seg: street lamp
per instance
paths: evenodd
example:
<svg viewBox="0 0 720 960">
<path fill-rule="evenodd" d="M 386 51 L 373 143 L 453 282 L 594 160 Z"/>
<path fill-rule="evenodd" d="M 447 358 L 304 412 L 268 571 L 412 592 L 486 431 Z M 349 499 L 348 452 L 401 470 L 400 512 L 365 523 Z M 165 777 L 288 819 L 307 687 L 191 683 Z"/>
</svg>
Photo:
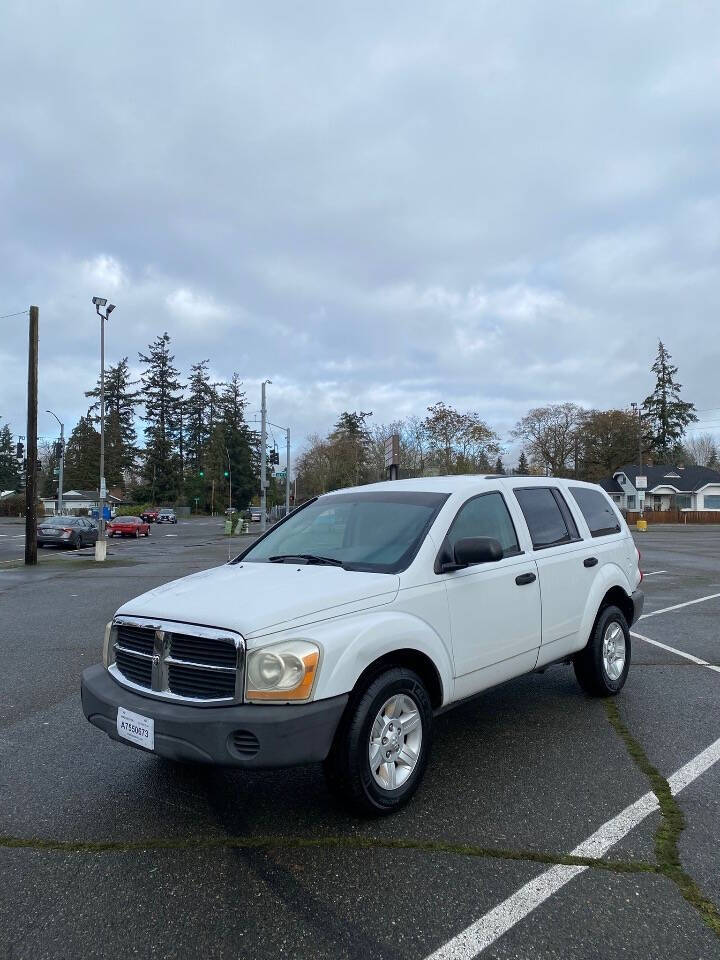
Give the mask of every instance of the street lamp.
<svg viewBox="0 0 720 960">
<path fill-rule="evenodd" d="M 267 478 L 266 455 L 267 425 L 266 392 L 266 384 L 271 384 L 272 380 L 266 379 L 261 383 L 261 495 L 261 505 L 260 514 L 261 532 L 265 533 L 266 525 Z"/>
<path fill-rule="evenodd" d="M 100 373 L 101 383 L 100 408 L 101 430 L 100 459 L 99 517 L 98 522 L 98 538 L 96 542 L 96 550 L 95 557 L 97 561 L 104 561 L 106 557 L 107 543 L 105 535 L 104 506 L 107 492 L 104 471 L 104 423 L 105 415 L 104 392 L 104 330 L 105 322 L 115 308 L 115 304 L 108 304 L 107 298 L 93 297 L 92 301 L 96 308 L 96 312 L 101 320 L 101 356 Z M 101 311 L 100 307 L 106 307 L 105 314 Z"/>
<path fill-rule="evenodd" d="M 63 493 L 64 459 L 64 425 L 53 411 L 47 409 L 46 412 L 52 415 L 58 421 L 60 428 L 60 453 L 58 467 L 58 485 L 57 508 L 57 514 L 62 515 L 63 503 L 62 504 Z"/>
</svg>

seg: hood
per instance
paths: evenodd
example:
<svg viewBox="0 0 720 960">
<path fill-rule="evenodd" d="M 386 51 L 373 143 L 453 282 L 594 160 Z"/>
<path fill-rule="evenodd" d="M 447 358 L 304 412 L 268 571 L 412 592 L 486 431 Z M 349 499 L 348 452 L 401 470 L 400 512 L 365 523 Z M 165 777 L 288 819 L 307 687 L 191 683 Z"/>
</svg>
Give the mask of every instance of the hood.
<svg viewBox="0 0 720 960">
<path fill-rule="evenodd" d="M 236 630 L 247 639 L 324 619 L 389 603 L 394 599 L 399 587 L 399 579 L 396 575 L 349 571 L 329 566 L 261 563 L 239 563 L 206 570 L 158 587 L 126 603 L 118 610 L 118 614 L 151 617 Z"/>
</svg>

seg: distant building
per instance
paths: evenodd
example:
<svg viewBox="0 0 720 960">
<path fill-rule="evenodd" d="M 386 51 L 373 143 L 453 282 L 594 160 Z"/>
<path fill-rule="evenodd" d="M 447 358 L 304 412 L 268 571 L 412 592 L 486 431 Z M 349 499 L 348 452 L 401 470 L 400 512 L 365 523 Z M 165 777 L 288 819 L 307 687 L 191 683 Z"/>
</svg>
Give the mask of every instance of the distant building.
<svg viewBox="0 0 720 960">
<path fill-rule="evenodd" d="M 640 467 L 630 464 L 617 468 L 612 477 L 605 478 L 599 482 L 620 509 L 634 511 L 642 509 L 664 511 L 671 510 L 718 511 L 720 518 L 720 471 L 706 467 L 694 466 L 653 465 Z M 646 488 L 641 479 L 638 483 L 638 477 L 646 479 Z"/>
<path fill-rule="evenodd" d="M 71 514 L 81 511 L 99 510 L 99 490 L 69 490 L 63 492 L 63 512 Z M 41 499 L 46 515 L 52 515 L 56 512 L 57 497 L 43 497 Z M 117 506 L 123 502 L 121 498 L 108 492 L 105 503 L 112 508 Z"/>
</svg>

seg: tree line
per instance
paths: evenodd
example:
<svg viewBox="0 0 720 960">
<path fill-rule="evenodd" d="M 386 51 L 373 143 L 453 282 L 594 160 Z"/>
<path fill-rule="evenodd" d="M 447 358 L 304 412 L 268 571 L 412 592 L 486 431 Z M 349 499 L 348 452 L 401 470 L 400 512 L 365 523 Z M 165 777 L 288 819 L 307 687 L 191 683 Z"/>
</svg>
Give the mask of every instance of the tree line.
<svg viewBox="0 0 720 960">
<path fill-rule="evenodd" d="M 193 364 L 185 381 L 176 366 L 168 333 L 161 334 L 138 357 L 141 367 L 139 379 L 133 381 L 127 356 L 105 370 L 105 472 L 108 489 L 117 488 L 136 503 L 184 503 L 203 511 L 227 507 L 231 473 L 234 505 L 243 508 L 259 490 L 260 437 L 246 419 L 247 399 L 237 372 L 226 382 L 213 382 L 207 358 Z M 656 386 L 637 412 L 618 408 L 587 410 L 574 403 L 557 403 L 533 408 L 517 422 L 508 439 L 522 447 L 515 473 L 566 476 L 595 481 L 609 475 L 622 463 L 637 462 L 640 451 L 644 462 L 696 463 L 718 467 L 718 450 L 710 434 L 686 440 L 686 427 L 697 420 L 694 405 L 682 399 L 676 366 L 662 341 L 653 365 Z M 421 416 L 414 415 L 388 423 L 375 423 L 369 411 L 344 411 L 328 435 L 311 435 L 295 464 L 298 501 L 325 491 L 385 479 L 385 441 L 391 434 L 399 434 L 401 476 L 506 472 L 504 441 L 476 410 L 461 411 L 439 400 Z M 65 450 L 65 488 L 98 489 L 100 442 L 99 425 L 100 383 L 85 393 L 90 405 L 70 434 Z M 10 426 L 0 426 L 0 491 L 19 488 L 20 476 Z M 41 451 L 40 493 L 45 497 L 57 494 L 56 451 L 52 443 Z M 283 501 L 283 491 L 276 489 L 270 468 L 269 503 Z M 143 425 L 141 442 L 135 427 L 139 418 Z"/>
<path fill-rule="evenodd" d="M 214 382 L 210 375 L 208 358 L 193 364 L 185 382 L 176 366 L 169 335 L 165 331 L 138 355 L 141 367 L 140 379 L 132 380 L 128 356 L 105 369 L 105 474 L 108 490 L 116 489 L 136 503 L 171 504 L 185 503 L 202 511 L 225 509 L 229 502 L 230 479 L 234 506 L 245 507 L 259 488 L 259 435 L 246 420 L 247 399 L 237 372 L 226 382 Z M 100 467 L 100 377 L 95 386 L 84 393 L 90 402 L 87 410 L 72 430 L 65 446 L 64 489 L 98 490 Z M 0 430 L 0 489 L 17 489 L 20 477 L 10 431 L 7 425 Z M 48 444 L 40 450 L 40 496 L 56 496 L 58 453 L 55 444 Z M 141 443 L 136 428 L 138 417 L 143 424 Z M 276 493 L 271 479 L 270 498 Z"/>
<path fill-rule="evenodd" d="M 522 445 L 517 465 L 510 471 L 502 462 L 505 449 L 501 438 L 476 411 L 460 411 L 440 401 L 429 407 L 424 417 L 412 416 L 389 423 L 371 423 L 372 412 L 343 412 L 328 436 L 311 435 L 296 463 L 298 500 L 334 489 L 385 479 L 385 439 L 394 433 L 400 437 L 400 477 L 446 474 L 505 473 L 564 476 L 597 482 L 625 463 L 637 463 L 641 453 L 644 463 L 694 463 L 718 467 L 718 450 L 710 435 L 684 441 L 687 426 L 697 420 L 694 405 L 681 399 L 681 385 L 676 381 L 677 370 L 664 344 L 659 341 L 658 354 L 652 366 L 656 386 L 637 411 L 617 408 L 588 410 L 571 402 L 550 404 L 530 409 L 512 429 L 508 439 Z"/>
</svg>

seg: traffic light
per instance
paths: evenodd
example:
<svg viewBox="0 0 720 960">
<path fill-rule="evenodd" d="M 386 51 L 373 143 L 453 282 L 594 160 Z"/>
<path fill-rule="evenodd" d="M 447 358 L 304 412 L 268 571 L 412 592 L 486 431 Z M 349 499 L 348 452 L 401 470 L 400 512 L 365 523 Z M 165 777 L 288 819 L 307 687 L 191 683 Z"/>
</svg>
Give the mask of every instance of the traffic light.
<svg viewBox="0 0 720 960">
<path fill-rule="evenodd" d="M 269 462 L 274 465 L 279 465 L 279 452 L 277 449 L 273 449 L 270 453 Z"/>
<path fill-rule="evenodd" d="M 204 470 L 200 470 L 199 473 L 199 477 L 202 478 L 204 477 Z"/>
<path fill-rule="evenodd" d="M 226 470 L 224 472 L 224 477 L 228 478 L 229 476 L 229 472 L 230 471 Z"/>
<path fill-rule="evenodd" d="M 61 460 L 63 453 L 63 444 L 59 441 L 54 444 L 54 456 L 56 460 Z"/>
<path fill-rule="evenodd" d="M 22 442 L 18 442 L 16 446 L 16 459 L 21 460 L 24 455 L 24 446 Z"/>
</svg>

